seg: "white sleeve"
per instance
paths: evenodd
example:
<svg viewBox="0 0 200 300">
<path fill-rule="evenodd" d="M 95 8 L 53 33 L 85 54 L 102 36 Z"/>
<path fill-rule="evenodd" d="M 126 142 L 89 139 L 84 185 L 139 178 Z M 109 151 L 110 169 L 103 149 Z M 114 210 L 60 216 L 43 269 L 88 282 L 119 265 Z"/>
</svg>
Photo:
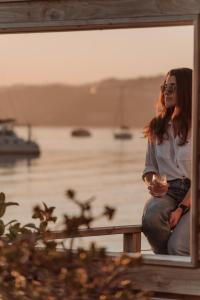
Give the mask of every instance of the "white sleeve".
<svg viewBox="0 0 200 300">
<path fill-rule="evenodd" d="M 152 143 L 148 141 L 147 149 L 146 153 L 145 166 L 142 177 L 143 179 L 145 174 L 150 172 L 159 173 L 156 157 L 155 152 L 155 147 L 154 143 Z"/>
</svg>

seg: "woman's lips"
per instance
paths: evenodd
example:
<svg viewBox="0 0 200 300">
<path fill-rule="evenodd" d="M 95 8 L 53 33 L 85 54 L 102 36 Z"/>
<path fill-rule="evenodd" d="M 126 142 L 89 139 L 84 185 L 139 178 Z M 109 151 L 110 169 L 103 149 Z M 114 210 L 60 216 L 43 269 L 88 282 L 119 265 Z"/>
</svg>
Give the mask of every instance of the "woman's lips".
<svg viewBox="0 0 200 300">
<path fill-rule="evenodd" d="M 173 102 L 173 99 L 169 97 L 165 97 L 164 102 L 165 100 L 165 105 L 167 106 L 171 106 Z"/>
</svg>

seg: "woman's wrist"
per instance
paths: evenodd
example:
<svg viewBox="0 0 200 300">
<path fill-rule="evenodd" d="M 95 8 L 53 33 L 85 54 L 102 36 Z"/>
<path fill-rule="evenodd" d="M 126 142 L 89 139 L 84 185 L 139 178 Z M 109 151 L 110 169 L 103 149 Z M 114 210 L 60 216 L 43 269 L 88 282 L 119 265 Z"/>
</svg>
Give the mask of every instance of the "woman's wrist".
<svg viewBox="0 0 200 300">
<path fill-rule="evenodd" d="M 183 212 L 181 213 L 184 214 L 188 212 L 190 208 L 189 206 L 184 204 L 185 203 L 179 203 L 178 207 L 176 208 L 179 209 Z"/>
<path fill-rule="evenodd" d="M 178 211 L 182 216 L 183 212 L 182 208 L 178 207 L 177 206 L 176 211 Z"/>
</svg>

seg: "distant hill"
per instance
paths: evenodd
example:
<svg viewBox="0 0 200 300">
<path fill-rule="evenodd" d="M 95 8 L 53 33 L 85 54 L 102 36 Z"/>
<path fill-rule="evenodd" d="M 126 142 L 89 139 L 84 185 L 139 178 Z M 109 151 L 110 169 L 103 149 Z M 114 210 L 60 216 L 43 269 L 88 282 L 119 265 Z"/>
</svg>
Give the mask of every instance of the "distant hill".
<svg viewBox="0 0 200 300">
<path fill-rule="evenodd" d="M 33 125 L 56 126 L 115 126 L 120 125 L 119 115 L 122 109 L 126 125 L 134 127 L 142 127 L 154 114 L 154 103 L 158 96 L 159 87 L 163 78 L 161 75 L 156 77 L 150 77 L 124 80 L 112 79 L 102 80 L 104 81 L 79 86 L 61 85 L 57 84 L 53 85 L 16 85 L 8 87 L 0 87 L 0 118 L 7 118 L 13 117 L 17 119 L 19 123 L 25 123 L 29 122 Z M 123 88 L 123 108 L 120 107 L 119 98 Z"/>
</svg>

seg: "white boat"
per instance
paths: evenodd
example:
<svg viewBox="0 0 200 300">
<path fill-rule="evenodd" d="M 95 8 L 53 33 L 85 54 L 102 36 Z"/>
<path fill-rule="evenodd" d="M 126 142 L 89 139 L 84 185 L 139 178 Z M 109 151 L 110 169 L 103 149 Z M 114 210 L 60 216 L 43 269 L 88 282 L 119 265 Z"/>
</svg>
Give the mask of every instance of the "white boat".
<svg viewBox="0 0 200 300">
<path fill-rule="evenodd" d="M 88 129 L 84 128 L 75 128 L 77 129 L 73 129 L 71 132 L 71 136 L 76 137 L 90 137 L 91 135 L 91 133 Z"/>
<path fill-rule="evenodd" d="M 39 155 L 40 153 L 39 145 L 31 139 L 31 126 L 27 125 L 28 132 L 28 136 L 27 140 L 24 139 L 18 136 L 14 130 L 14 126 L 15 120 L 13 119 L 0 119 L 0 154 L 4 154 L 15 155 L 17 154 L 22 155 Z"/>
<path fill-rule="evenodd" d="M 124 140 L 131 139 L 133 138 L 133 134 L 132 134 L 127 126 L 121 126 L 120 130 L 114 133 L 114 137 L 115 139 L 119 139 Z"/>
</svg>

